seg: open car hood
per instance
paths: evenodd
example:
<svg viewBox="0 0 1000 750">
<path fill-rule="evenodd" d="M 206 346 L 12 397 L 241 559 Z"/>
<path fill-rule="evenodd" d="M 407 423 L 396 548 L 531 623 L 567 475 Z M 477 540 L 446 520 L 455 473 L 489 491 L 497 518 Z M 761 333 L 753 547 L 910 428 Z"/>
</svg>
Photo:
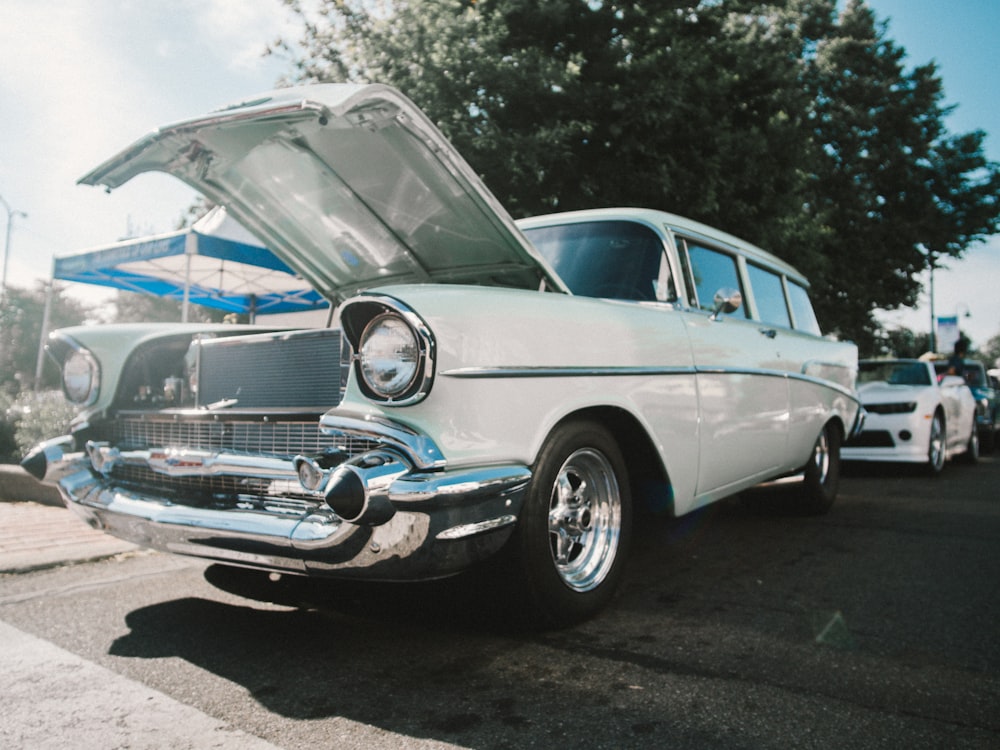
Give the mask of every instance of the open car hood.
<svg viewBox="0 0 1000 750">
<path fill-rule="evenodd" d="M 321 84 L 274 91 L 201 117 L 166 126 L 140 140 L 81 178 L 80 183 L 115 188 L 146 171 L 162 171 L 176 176 L 227 210 L 333 303 L 370 286 L 410 282 L 460 282 L 567 291 L 563 283 L 519 231 L 509 215 L 466 162 L 422 112 L 397 90 L 381 85 Z"/>
</svg>

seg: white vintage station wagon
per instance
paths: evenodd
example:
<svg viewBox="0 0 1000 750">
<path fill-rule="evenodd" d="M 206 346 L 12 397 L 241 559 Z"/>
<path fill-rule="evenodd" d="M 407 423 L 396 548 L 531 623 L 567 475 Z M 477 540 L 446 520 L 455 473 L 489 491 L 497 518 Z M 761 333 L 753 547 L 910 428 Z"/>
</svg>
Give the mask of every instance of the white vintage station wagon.
<svg viewBox="0 0 1000 750">
<path fill-rule="evenodd" d="M 490 559 L 518 591 L 518 604 L 538 625 L 561 626 L 589 617 L 609 601 L 622 574 L 636 513 L 649 509 L 680 515 L 769 479 L 800 476 L 802 509 L 822 513 L 837 492 L 840 446 L 860 425 L 855 346 L 821 337 L 803 277 L 791 266 L 735 237 L 667 213 L 634 209 L 594 210 L 514 222 L 430 121 L 401 94 L 385 86 L 321 85 L 281 90 L 154 132 L 95 169 L 81 181 L 114 189 L 146 170 L 169 171 L 226 209 L 339 308 L 330 328 L 276 330 L 220 325 L 149 325 L 66 329 L 53 333 L 49 349 L 63 367 L 66 395 L 83 409 L 69 434 L 40 445 L 23 463 L 34 475 L 59 487 L 66 504 L 94 526 L 141 545 L 273 574 L 401 581 L 448 576 Z"/>
</svg>

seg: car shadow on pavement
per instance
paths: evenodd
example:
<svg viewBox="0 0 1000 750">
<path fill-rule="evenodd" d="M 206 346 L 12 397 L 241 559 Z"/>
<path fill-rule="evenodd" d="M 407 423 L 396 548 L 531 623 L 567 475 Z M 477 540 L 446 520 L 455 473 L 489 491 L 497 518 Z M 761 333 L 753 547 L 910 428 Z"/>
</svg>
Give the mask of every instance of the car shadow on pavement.
<svg viewBox="0 0 1000 750">
<path fill-rule="evenodd" d="M 221 689 L 236 700 L 247 694 L 272 713 L 291 720 L 346 719 L 410 737 L 425 738 L 472 748 L 527 746 L 547 737 L 577 747 L 640 747 L 647 739 L 657 744 L 679 740 L 693 746 L 711 746 L 715 741 L 701 729 L 677 728 L 661 707 L 634 705 L 624 712 L 593 712 L 592 706 L 610 706 L 626 697 L 620 680 L 601 679 L 582 666 L 588 654 L 575 654 L 539 638 L 517 638 L 449 629 L 448 617 L 457 607 L 447 607 L 428 619 L 416 613 L 440 607 L 439 600 L 410 607 L 381 601 L 378 606 L 402 615 L 361 618 L 327 609 L 281 610 L 192 597 L 151 605 L 130 612 L 125 619 L 130 632 L 111 643 L 111 656 L 152 660 L 179 658 L 234 684 L 201 683 L 202 696 L 186 696 L 186 702 L 219 702 Z"/>
<path fill-rule="evenodd" d="M 889 467 L 869 467 L 841 484 L 841 496 L 828 516 L 804 517 L 786 511 L 795 487 L 761 492 L 758 504 L 735 497 L 683 518 L 639 524 L 629 570 L 613 605 L 589 622 L 564 631 L 530 634 L 505 629 L 502 614 L 516 607 L 470 575 L 418 585 L 286 580 L 287 586 L 210 567 L 191 595 L 131 609 L 124 617 L 128 632 L 109 644 L 110 656 L 150 663 L 124 669 L 154 675 L 176 658 L 221 678 L 197 683 L 193 700 L 209 706 L 250 697 L 275 714 L 293 720 L 347 718 L 389 731 L 477 748 L 556 744 L 585 747 L 690 747 L 767 746 L 768 731 L 738 743 L 726 727 L 749 687 L 790 711 L 795 726 L 800 711 L 823 705 L 800 722 L 835 747 L 845 724 L 845 710 L 827 711 L 834 705 L 890 717 L 919 717 L 906 727 L 915 734 L 937 725 L 945 735 L 961 724 L 975 736 L 996 731 L 995 710 L 969 696 L 995 693 L 998 652 L 994 631 L 996 558 L 995 463 L 949 470 L 948 481 L 938 483 L 902 476 Z M 676 697 L 680 686 L 697 691 L 709 685 L 716 698 L 678 708 Z M 289 605 L 291 609 L 239 599 L 232 594 Z M 158 678 L 167 691 L 176 684 L 170 674 Z"/>
</svg>

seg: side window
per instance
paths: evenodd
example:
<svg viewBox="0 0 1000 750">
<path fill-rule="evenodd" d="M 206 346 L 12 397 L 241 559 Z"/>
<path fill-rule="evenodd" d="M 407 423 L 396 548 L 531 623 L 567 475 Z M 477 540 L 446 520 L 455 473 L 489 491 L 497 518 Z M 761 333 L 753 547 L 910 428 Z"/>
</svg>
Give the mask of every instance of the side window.
<svg viewBox="0 0 1000 750">
<path fill-rule="evenodd" d="M 819 336 L 821 331 L 806 289 L 798 283 L 789 281 L 788 286 L 791 305 L 796 329 Z"/>
<path fill-rule="evenodd" d="M 781 277 L 777 274 L 758 266 L 747 263 L 749 279 L 760 320 L 765 323 L 782 327 L 791 328 L 791 318 L 786 304 L 784 290 Z"/>
<path fill-rule="evenodd" d="M 715 294 L 722 289 L 736 289 L 744 293 L 740 280 L 735 257 L 723 252 L 711 249 L 691 241 L 685 240 L 686 255 L 685 272 L 688 276 L 688 282 L 693 288 L 696 298 L 688 301 L 691 305 L 705 311 L 713 311 Z M 732 316 L 737 317 L 747 317 L 746 305 L 742 305 Z"/>
</svg>

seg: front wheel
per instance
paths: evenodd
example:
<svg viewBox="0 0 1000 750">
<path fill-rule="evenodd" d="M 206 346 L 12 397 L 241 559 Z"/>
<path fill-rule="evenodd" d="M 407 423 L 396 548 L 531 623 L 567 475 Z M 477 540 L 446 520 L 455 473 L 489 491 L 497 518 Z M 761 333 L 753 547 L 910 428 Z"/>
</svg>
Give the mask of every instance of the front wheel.
<svg viewBox="0 0 1000 750">
<path fill-rule="evenodd" d="M 815 443 L 810 459 L 805 468 L 803 486 L 802 507 L 805 512 L 812 514 L 821 514 L 827 512 L 835 500 L 839 486 L 841 433 L 837 425 L 829 421 L 823 428 Z"/>
<path fill-rule="evenodd" d="M 508 548 L 504 566 L 509 582 L 515 585 L 529 625 L 547 627 L 564 627 L 581 621 L 601 611 L 613 595 L 621 577 L 631 537 L 632 505 L 626 467 L 616 441 L 604 427 L 591 421 L 573 421 L 560 426 L 550 436 L 533 467 L 533 475 L 518 524 Z"/>
<path fill-rule="evenodd" d="M 939 412 L 934 414 L 931 424 L 928 446 L 928 468 L 930 473 L 935 476 L 941 473 L 944 467 L 946 456 L 945 439 L 946 441 L 944 421 Z"/>
</svg>

